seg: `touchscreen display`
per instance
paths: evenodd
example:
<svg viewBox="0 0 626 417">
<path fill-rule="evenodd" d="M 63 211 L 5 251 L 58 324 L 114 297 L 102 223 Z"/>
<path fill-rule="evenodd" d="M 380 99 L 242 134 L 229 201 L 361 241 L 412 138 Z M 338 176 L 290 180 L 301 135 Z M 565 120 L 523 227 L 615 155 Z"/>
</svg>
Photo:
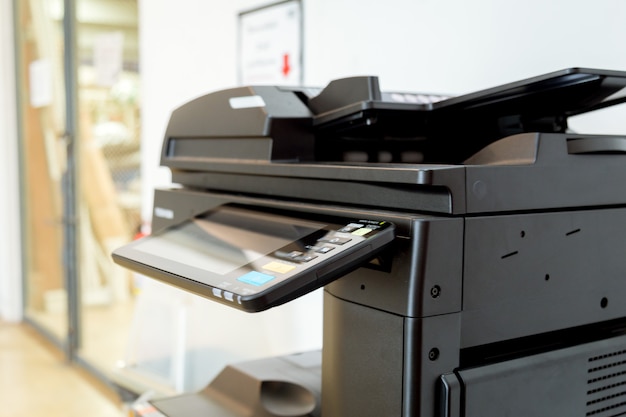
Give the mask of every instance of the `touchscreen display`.
<svg viewBox="0 0 626 417">
<path fill-rule="evenodd" d="M 261 258 L 266 255 L 323 229 L 325 224 L 290 219 L 289 223 L 281 222 L 281 217 L 264 214 L 262 219 L 256 218 L 248 211 L 232 208 L 227 210 L 219 209 L 169 229 L 165 232 L 156 234 L 151 238 L 140 242 L 135 246 L 136 250 L 217 274 L 225 275 L 233 271 Z"/>
<path fill-rule="evenodd" d="M 302 213 L 287 213 L 228 204 L 213 209 L 204 214 L 159 231 L 115 250 L 112 255 L 116 262 L 138 272 L 194 293 L 246 311 L 260 311 L 283 303 L 326 284 L 365 262 L 394 239 L 394 225 L 384 220 L 350 219 L 320 215 L 311 220 Z"/>
</svg>

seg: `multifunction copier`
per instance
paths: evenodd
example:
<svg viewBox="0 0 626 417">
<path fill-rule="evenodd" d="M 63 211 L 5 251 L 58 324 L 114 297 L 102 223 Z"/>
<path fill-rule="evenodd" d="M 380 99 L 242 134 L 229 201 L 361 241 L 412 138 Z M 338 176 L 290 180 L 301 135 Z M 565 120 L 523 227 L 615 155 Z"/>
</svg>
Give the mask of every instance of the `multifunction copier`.
<svg viewBox="0 0 626 417">
<path fill-rule="evenodd" d="M 113 252 L 117 263 L 149 276 L 236 309 L 253 312 L 275 307 L 323 286 L 323 346 L 320 350 L 229 365 L 199 392 L 151 401 L 149 415 L 227 417 L 313 416 L 334 417 L 605 417 L 626 415 L 626 137 L 572 133 L 567 118 L 626 101 L 626 72 L 572 68 L 457 97 L 381 92 L 377 77 L 357 77 L 335 80 L 323 88 L 259 86 L 228 89 L 199 97 L 172 112 L 162 148 L 161 164 L 171 169 L 174 188 L 155 190 L 153 233 Z"/>
</svg>

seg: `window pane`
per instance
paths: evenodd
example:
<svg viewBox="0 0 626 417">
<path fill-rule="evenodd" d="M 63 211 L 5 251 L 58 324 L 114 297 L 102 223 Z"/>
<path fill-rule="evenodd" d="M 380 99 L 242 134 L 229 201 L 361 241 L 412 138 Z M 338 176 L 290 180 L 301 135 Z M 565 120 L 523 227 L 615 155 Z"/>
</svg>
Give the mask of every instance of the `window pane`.
<svg viewBox="0 0 626 417">
<path fill-rule="evenodd" d="M 138 44 L 137 3 L 133 0 L 118 1 L 104 0 L 77 0 L 78 109 L 80 146 L 78 179 L 79 235 L 79 269 L 82 307 L 81 311 L 82 335 L 80 355 L 106 375 L 110 375 L 115 369 L 116 363 L 125 358 L 134 305 L 134 285 L 132 273 L 111 262 L 110 251 L 130 241 L 140 226 L 140 191 L 139 164 L 140 160 Z"/>
<path fill-rule="evenodd" d="M 62 2 L 35 0 L 27 2 L 16 2 L 19 26 L 23 29 L 18 31 L 17 46 L 19 55 L 17 76 L 20 94 L 21 164 L 22 182 L 25 268 L 26 316 L 39 324 L 58 338 L 65 339 L 67 332 L 67 295 L 64 282 L 63 253 L 63 215 L 62 178 L 65 172 L 65 156 L 63 136 L 65 111 L 63 61 Z"/>
</svg>

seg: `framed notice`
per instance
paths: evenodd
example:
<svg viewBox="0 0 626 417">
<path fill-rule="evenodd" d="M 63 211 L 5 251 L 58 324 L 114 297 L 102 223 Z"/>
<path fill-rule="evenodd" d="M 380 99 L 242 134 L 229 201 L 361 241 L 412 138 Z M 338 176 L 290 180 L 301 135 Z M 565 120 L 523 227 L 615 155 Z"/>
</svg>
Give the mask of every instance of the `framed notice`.
<svg viewBox="0 0 626 417">
<path fill-rule="evenodd" d="M 259 8 L 239 13 L 239 82 L 243 85 L 302 85 L 302 20 L 302 0 L 289 0 L 272 4 Z"/>
</svg>

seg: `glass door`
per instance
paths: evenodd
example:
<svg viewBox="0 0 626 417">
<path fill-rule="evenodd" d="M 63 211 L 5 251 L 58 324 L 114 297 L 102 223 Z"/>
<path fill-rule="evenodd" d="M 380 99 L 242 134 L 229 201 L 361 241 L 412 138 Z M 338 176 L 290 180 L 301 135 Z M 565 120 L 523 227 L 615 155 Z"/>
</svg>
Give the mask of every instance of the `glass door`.
<svg viewBox="0 0 626 417">
<path fill-rule="evenodd" d="M 113 263 L 110 254 L 112 250 L 129 242 L 140 229 L 140 126 L 138 52 L 138 13 L 136 0 L 113 1 L 109 0 L 76 0 L 77 67 L 78 119 L 80 142 L 77 197 L 79 215 L 78 264 L 80 287 L 81 344 L 78 353 L 82 359 L 107 376 L 116 370 L 116 364 L 125 359 L 134 309 L 134 297 L 137 289 L 131 273 Z"/>
<path fill-rule="evenodd" d="M 21 159 L 21 188 L 22 192 L 24 272 L 25 286 L 25 317 L 61 344 L 66 344 L 69 326 L 68 317 L 68 300 L 64 256 L 64 202 L 63 183 L 67 172 L 65 116 L 66 112 L 64 70 L 63 4 L 59 1 L 29 0 L 15 2 L 17 21 L 17 81 L 19 85 L 19 122 Z"/>
<path fill-rule="evenodd" d="M 131 240 L 140 227 L 138 57 L 137 0 L 15 0 L 18 73 L 21 185 L 23 221 L 25 318 L 55 342 L 65 348 L 69 359 L 79 361 L 106 377 L 115 371 L 115 364 L 125 359 L 130 325 L 132 321 L 136 288 L 132 274 L 111 262 L 110 252 Z"/>
</svg>

